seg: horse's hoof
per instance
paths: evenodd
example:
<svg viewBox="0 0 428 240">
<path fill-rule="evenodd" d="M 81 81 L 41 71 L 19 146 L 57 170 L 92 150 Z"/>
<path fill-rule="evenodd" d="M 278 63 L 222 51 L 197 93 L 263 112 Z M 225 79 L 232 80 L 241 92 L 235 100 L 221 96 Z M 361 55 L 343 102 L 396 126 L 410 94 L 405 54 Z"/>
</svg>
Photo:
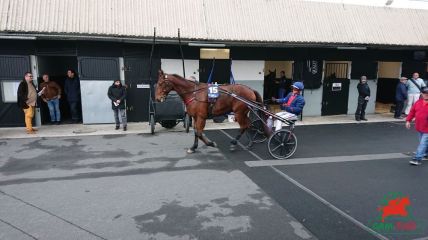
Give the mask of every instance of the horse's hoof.
<svg viewBox="0 0 428 240">
<path fill-rule="evenodd" d="M 230 145 L 230 149 L 229 147 L 230 151 L 235 151 L 236 149 L 236 145 Z"/>
<path fill-rule="evenodd" d="M 186 151 L 188 154 L 196 153 L 194 152 L 196 151 L 190 148 Z"/>
<path fill-rule="evenodd" d="M 212 142 L 211 146 L 215 148 L 217 148 L 219 146 L 215 143 L 217 142 Z"/>
</svg>

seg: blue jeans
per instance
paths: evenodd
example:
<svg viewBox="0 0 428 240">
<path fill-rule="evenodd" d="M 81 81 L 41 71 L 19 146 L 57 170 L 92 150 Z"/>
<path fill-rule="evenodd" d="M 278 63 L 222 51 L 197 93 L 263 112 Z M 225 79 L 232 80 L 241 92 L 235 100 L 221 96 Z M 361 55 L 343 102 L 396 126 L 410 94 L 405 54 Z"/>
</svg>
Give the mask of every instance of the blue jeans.
<svg viewBox="0 0 428 240">
<path fill-rule="evenodd" d="M 49 109 L 51 122 L 58 122 L 62 119 L 61 118 L 59 106 L 59 99 L 57 98 L 55 99 L 54 99 L 47 101 L 47 104 Z"/>
<path fill-rule="evenodd" d="M 284 98 L 286 93 L 286 92 L 284 88 L 279 88 L 278 91 L 278 98 Z"/>
<path fill-rule="evenodd" d="M 120 126 L 120 124 L 119 115 L 120 115 L 123 127 L 127 127 L 127 122 L 126 109 L 125 109 L 113 108 L 114 114 L 116 126 Z"/>
<path fill-rule="evenodd" d="M 428 140 L 428 133 L 426 133 L 418 132 L 419 138 L 419 144 L 416 151 L 415 159 L 418 160 L 422 160 L 422 158 L 426 155 Z"/>
</svg>

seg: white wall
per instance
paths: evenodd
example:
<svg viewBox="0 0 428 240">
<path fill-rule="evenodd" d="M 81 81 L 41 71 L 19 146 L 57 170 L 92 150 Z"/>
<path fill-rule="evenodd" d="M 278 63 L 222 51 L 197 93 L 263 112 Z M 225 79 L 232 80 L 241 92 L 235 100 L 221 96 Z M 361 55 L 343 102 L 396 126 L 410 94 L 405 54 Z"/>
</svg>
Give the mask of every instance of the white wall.
<svg viewBox="0 0 428 240">
<path fill-rule="evenodd" d="M 263 60 L 232 60 L 232 72 L 236 83 L 246 85 L 250 87 L 255 90 L 263 97 L 263 92 L 264 72 L 263 74 L 264 64 L 265 64 Z"/>
<path fill-rule="evenodd" d="M 264 79 L 264 75 L 263 71 L 264 67 L 264 61 L 262 60 L 232 60 L 232 72 L 236 81 L 242 80 L 259 81 L 263 81 Z"/>
<path fill-rule="evenodd" d="M 364 5 L 381 7 L 402 8 L 424 9 L 428 9 L 428 2 L 425 0 L 396 0 L 392 1 L 382 0 L 357 0 L 359 1 L 353 0 L 305 0 L 307 1 L 328 2 L 343 4 L 349 4 Z M 388 1 L 389 5 L 385 5 Z"/>
<path fill-rule="evenodd" d="M 165 73 L 173 74 L 177 74 L 181 76 L 184 76 L 183 71 L 182 59 L 161 59 L 161 63 L 162 69 Z M 187 78 L 191 76 L 194 76 L 199 82 L 199 70 L 198 72 L 199 66 L 199 60 L 193 60 L 185 59 L 184 62 L 185 66 L 186 76 Z"/>
<path fill-rule="evenodd" d="M 308 89 L 304 90 L 304 98 L 306 103 L 304 108 L 303 111 L 303 118 L 306 116 L 321 116 L 322 99 L 323 91 L 323 86 L 319 87 L 321 88 L 315 89 Z"/>
<path fill-rule="evenodd" d="M 80 81 L 82 101 L 82 118 L 84 124 L 101 123 L 114 123 L 114 115 L 113 111 L 111 107 L 111 101 L 107 95 L 108 89 L 112 84 L 114 80 L 110 80 L 101 81 L 95 80 L 82 80 Z M 95 88 L 98 91 L 94 91 Z"/>
</svg>

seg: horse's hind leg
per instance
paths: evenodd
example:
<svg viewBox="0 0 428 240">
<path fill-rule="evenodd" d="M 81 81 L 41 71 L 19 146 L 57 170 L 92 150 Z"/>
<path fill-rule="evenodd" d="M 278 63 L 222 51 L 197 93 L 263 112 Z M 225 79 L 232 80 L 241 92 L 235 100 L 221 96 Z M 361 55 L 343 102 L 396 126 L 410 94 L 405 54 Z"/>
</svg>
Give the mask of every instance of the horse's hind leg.
<svg viewBox="0 0 428 240">
<path fill-rule="evenodd" d="M 248 127 L 249 126 L 249 122 L 248 118 L 245 113 L 246 112 L 235 112 L 235 116 L 240 126 L 240 131 L 238 135 L 231 141 L 230 150 L 231 151 L 232 151 L 236 150 L 236 146 L 239 140 Z M 246 109 L 246 106 L 245 107 Z"/>
<path fill-rule="evenodd" d="M 236 146 L 238 142 L 242 135 L 243 131 L 241 128 L 240 131 L 238 135 L 231 141 L 230 150 L 230 151 L 234 151 L 236 150 Z"/>
</svg>

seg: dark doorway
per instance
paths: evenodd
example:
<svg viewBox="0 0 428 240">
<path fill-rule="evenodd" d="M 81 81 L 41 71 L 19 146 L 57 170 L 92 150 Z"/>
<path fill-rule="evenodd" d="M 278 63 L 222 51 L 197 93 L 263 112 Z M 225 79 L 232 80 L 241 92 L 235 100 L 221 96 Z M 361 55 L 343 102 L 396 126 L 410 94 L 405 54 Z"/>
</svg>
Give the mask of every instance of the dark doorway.
<svg viewBox="0 0 428 240">
<path fill-rule="evenodd" d="M 348 106 L 349 89 L 350 81 L 347 77 L 348 69 L 348 63 L 326 63 L 325 76 L 323 83 L 323 93 L 321 114 L 322 116 L 329 115 L 347 114 Z"/>
<path fill-rule="evenodd" d="M 407 77 L 407 78 L 411 78 L 414 72 L 415 74 L 415 72 L 419 73 L 420 78 L 425 79 L 427 79 L 428 78 L 427 69 L 427 63 L 423 62 L 418 62 L 415 61 L 411 62 L 403 62 L 402 65 L 402 74 L 400 75 Z"/>
<path fill-rule="evenodd" d="M 24 126 L 24 114 L 21 108 L 19 108 L 16 102 L 17 100 L 16 93 L 17 95 L 17 89 L 20 82 L 24 77 L 25 72 L 31 71 L 30 62 L 29 56 L 9 55 L 0 55 L 0 127 L 19 126 Z"/>
<path fill-rule="evenodd" d="M 200 59 L 199 62 L 199 66 L 200 70 L 199 74 L 200 82 L 204 82 L 205 83 L 207 82 L 212 69 L 213 69 L 212 81 L 213 83 L 216 82 L 219 84 L 226 84 L 230 83 L 231 69 L 231 60 L 229 59 L 215 60 L 214 65 L 214 69 L 213 66 L 213 60 L 209 59 Z"/>
<path fill-rule="evenodd" d="M 37 78 L 39 85 L 42 81 L 42 75 L 46 73 L 50 76 L 50 81 L 56 82 L 61 88 L 63 93 L 60 101 L 61 123 L 71 123 L 71 115 L 68 102 L 64 93 L 64 85 L 67 74 L 67 69 L 73 69 L 78 76 L 77 68 L 78 66 L 77 62 L 77 58 L 72 56 L 38 56 L 37 60 L 38 68 L 38 72 L 39 76 Z M 46 103 L 40 100 L 41 116 L 41 120 L 42 124 L 50 123 L 50 119 L 49 110 Z"/>
<path fill-rule="evenodd" d="M 149 115 L 150 87 L 150 58 L 146 56 L 133 56 L 131 57 L 125 57 L 124 61 L 125 69 L 125 83 L 127 86 L 127 106 L 128 122 L 137 122 L 148 121 Z M 160 58 L 154 58 L 152 62 L 152 75 L 151 80 L 154 85 L 157 81 L 158 70 L 160 69 Z"/>
</svg>

